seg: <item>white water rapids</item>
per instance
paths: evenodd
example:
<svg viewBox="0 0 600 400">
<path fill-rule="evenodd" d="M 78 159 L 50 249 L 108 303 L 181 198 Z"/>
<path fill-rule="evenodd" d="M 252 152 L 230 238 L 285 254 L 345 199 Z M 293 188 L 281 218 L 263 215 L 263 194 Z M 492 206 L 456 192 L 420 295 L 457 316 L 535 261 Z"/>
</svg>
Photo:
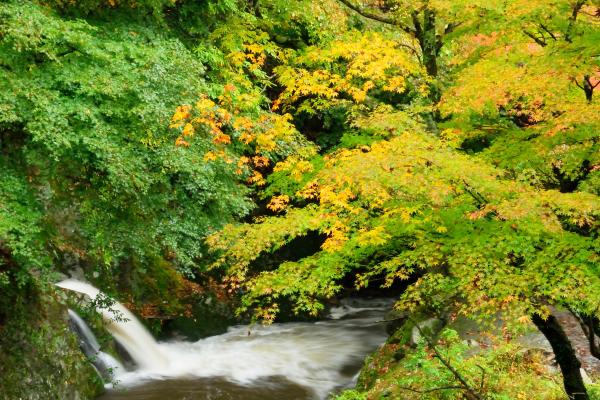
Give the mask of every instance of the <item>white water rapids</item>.
<svg viewBox="0 0 600 400">
<path fill-rule="evenodd" d="M 307 397 L 285 397 L 286 399 L 301 398 L 323 399 L 333 390 L 351 385 L 364 357 L 384 341 L 386 336 L 381 321 L 384 312 L 390 305 L 389 300 L 354 304 L 347 303 L 331 310 L 331 319 L 312 323 L 276 323 L 269 326 L 232 326 L 227 333 L 193 342 L 180 341 L 157 343 L 134 316 L 118 302 L 112 308 L 118 310 L 128 321 L 114 321 L 114 312 L 98 309 L 110 323 L 107 328 L 115 338 L 130 354 L 139 367 L 136 371 L 122 371 L 115 377 L 120 391 L 135 390 L 138 386 L 149 385 L 160 386 L 159 382 L 188 382 L 195 379 L 207 383 L 207 378 L 229 382 L 238 386 L 249 387 L 261 384 L 275 378 L 299 386 L 312 394 Z M 93 299 L 100 292 L 88 284 L 72 280 L 59 283 L 60 287 L 86 294 Z M 171 392 L 172 398 L 241 399 L 251 398 L 245 394 L 236 396 L 222 394 L 227 390 L 220 387 L 217 395 L 198 395 L 190 397 L 175 397 L 172 390 L 177 383 L 163 389 L 165 394 Z M 148 399 L 161 397 L 136 396 L 113 397 L 106 398 Z M 191 389 L 187 393 L 196 393 Z"/>
</svg>

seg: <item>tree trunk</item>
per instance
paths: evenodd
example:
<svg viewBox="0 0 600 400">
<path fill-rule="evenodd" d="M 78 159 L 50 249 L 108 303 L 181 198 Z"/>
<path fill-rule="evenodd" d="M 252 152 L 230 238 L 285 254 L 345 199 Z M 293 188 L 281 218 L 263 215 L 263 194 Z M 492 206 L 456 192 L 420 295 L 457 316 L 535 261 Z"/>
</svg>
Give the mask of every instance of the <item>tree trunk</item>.
<svg viewBox="0 0 600 400">
<path fill-rule="evenodd" d="M 441 40 L 438 36 L 436 30 L 436 16 L 434 11 L 426 7 L 423 11 L 423 16 L 421 21 L 417 12 L 413 12 L 412 17 L 414 28 L 411 32 L 418 41 L 422 54 L 422 60 L 428 74 L 432 77 L 436 78 L 438 74 L 438 54 L 441 47 Z M 423 115 L 428 131 L 439 137 L 439 131 L 436 120 L 438 117 L 435 112 L 428 112 Z M 435 105 L 440 101 L 441 95 L 437 85 L 434 84 L 430 86 L 429 100 Z"/>
<path fill-rule="evenodd" d="M 259 4 L 259 0 L 248 0 L 248 5 L 250 9 L 254 14 L 257 18 L 262 18 L 262 14 L 261 13 Z"/>
<path fill-rule="evenodd" d="M 423 55 L 423 61 L 429 75 L 436 78 L 438 74 L 438 64 L 437 60 L 438 50 L 438 42 L 436 32 L 436 17 L 435 12 L 427 8 L 423 11 L 423 24 L 420 37 L 418 38 Z"/>
<path fill-rule="evenodd" d="M 586 99 L 588 103 L 592 103 L 593 97 L 593 93 L 595 88 L 596 87 L 592 85 L 591 78 L 589 75 L 584 76 L 583 89 L 585 93 Z"/>
<path fill-rule="evenodd" d="M 575 4 L 572 11 L 572 14 L 569 19 L 569 23 L 565 33 L 564 39 L 569 43 L 572 43 L 572 36 L 574 27 L 579 13 L 587 1 L 588 0 L 578 0 Z"/>
<path fill-rule="evenodd" d="M 575 352 L 569 339 L 565 333 L 556 317 L 551 314 L 546 320 L 542 319 L 539 315 L 534 315 L 531 320 L 550 343 L 562 373 L 564 386 L 566 392 L 570 399 L 577 400 L 590 400 L 580 372 L 581 364 L 577 358 Z"/>
</svg>

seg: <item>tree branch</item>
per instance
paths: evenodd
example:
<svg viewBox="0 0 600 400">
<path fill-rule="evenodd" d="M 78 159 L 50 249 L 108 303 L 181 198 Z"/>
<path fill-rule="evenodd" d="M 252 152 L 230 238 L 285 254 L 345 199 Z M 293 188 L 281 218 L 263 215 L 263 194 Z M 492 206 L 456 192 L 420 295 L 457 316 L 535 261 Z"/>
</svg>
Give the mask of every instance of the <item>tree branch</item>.
<svg viewBox="0 0 600 400">
<path fill-rule="evenodd" d="M 439 53 L 441 50 L 444 44 L 442 35 L 436 35 L 436 55 L 439 55 Z"/>
<path fill-rule="evenodd" d="M 556 35 L 547 27 L 542 23 L 540 23 L 540 27 L 546 32 L 547 32 L 554 41 L 558 40 L 557 39 Z"/>
<path fill-rule="evenodd" d="M 488 202 L 486 198 L 478 192 L 475 190 L 463 179 L 462 181 L 464 185 L 466 192 L 477 202 L 479 207 L 486 205 Z"/>
<path fill-rule="evenodd" d="M 377 14 L 370 12 L 355 4 L 349 0 L 338 0 L 347 7 L 364 17 L 370 19 L 383 23 L 391 25 L 398 26 L 402 27 L 398 22 L 393 19 Z"/>
<path fill-rule="evenodd" d="M 545 40 L 543 38 L 541 39 L 535 36 L 535 34 L 526 30 L 523 30 L 524 34 L 531 38 L 532 39 L 539 45 L 542 47 L 548 46 Z"/>
<path fill-rule="evenodd" d="M 400 389 L 406 390 L 417 393 L 423 394 L 437 391 L 446 390 L 462 390 L 465 389 L 461 386 L 450 386 L 435 388 L 423 390 L 419 390 L 415 389 L 409 387 L 399 386 Z"/>
<path fill-rule="evenodd" d="M 262 18 L 262 14 L 260 9 L 259 0 L 250 0 L 249 3 L 249 5 L 254 13 L 255 16 L 259 18 Z"/>
<path fill-rule="evenodd" d="M 565 35 L 565 39 L 568 43 L 572 43 L 572 32 L 574 28 L 579 13 L 584 4 L 588 1 L 586 0 L 578 0 L 574 6 L 573 9 L 571 16 L 569 18 L 569 23 L 566 30 Z"/>
<path fill-rule="evenodd" d="M 451 23 L 447 25 L 446 26 L 444 30 L 444 34 L 449 34 L 453 32 L 453 31 L 464 23 L 464 21 L 461 21 L 457 22 Z"/>
<path fill-rule="evenodd" d="M 479 392 L 482 393 L 483 393 L 484 386 L 485 382 L 486 372 L 484 368 L 479 365 L 476 365 L 481 371 L 482 372 L 480 386 Z"/>
<path fill-rule="evenodd" d="M 420 22 L 418 19 L 418 12 L 416 11 L 411 12 L 411 17 L 413 22 L 414 28 L 412 31 L 417 38 L 421 43 L 423 35 L 423 30 Z"/>
<path fill-rule="evenodd" d="M 414 47 L 407 44 L 401 43 L 397 43 L 397 46 L 400 47 L 404 47 L 410 50 L 412 50 L 411 51 L 419 61 L 420 62 L 422 62 L 421 57 L 421 55 L 418 50 Z"/>
<path fill-rule="evenodd" d="M 417 329 L 422 337 L 424 338 L 428 345 L 433 351 L 435 355 L 446 368 L 451 372 L 461 385 L 461 389 L 465 392 L 464 394 L 467 399 L 472 400 L 483 400 L 483 398 L 466 380 L 460 373 L 460 372 L 453 367 L 448 360 L 444 358 L 430 338 L 426 335 L 418 324 L 413 321 L 414 325 Z"/>
</svg>

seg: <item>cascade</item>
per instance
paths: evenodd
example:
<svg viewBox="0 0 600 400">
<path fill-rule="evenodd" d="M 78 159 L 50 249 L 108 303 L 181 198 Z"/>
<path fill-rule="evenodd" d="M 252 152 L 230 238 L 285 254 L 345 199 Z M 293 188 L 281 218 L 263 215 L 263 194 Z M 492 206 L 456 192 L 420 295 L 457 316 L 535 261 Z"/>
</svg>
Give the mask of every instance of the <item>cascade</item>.
<svg viewBox="0 0 600 400">
<path fill-rule="evenodd" d="M 142 369 L 162 369 L 168 366 L 168 358 L 164 355 L 159 346 L 152 336 L 140 322 L 128 309 L 118 302 L 113 302 L 115 303 L 107 307 L 102 306 L 98 306 L 97 310 L 102 316 L 106 323 L 106 327 L 109 332 L 123 347 L 128 353 L 136 364 Z M 98 299 L 101 293 L 98 289 L 87 283 L 71 279 L 58 282 L 56 286 L 86 295 L 92 300 Z"/>
<path fill-rule="evenodd" d="M 128 388 L 122 394 L 126 399 L 187 398 L 190 393 L 196 393 L 200 399 L 218 397 L 229 391 L 240 393 L 241 388 L 259 396 L 251 399 L 296 398 L 325 399 L 332 390 L 353 384 L 366 354 L 385 341 L 386 336 L 384 326 L 379 323 L 392 301 L 343 301 L 339 307 L 332 308 L 330 318 L 316 322 L 275 323 L 268 326 L 232 326 L 223 334 L 202 339 L 196 342 L 176 341 L 157 343 L 136 317 L 117 301 L 109 307 L 95 305 L 107 323 L 106 328 L 125 349 L 139 368 L 134 371 L 127 371 L 117 365 L 119 388 Z M 99 351 L 98 343 L 88 326 L 75 313 L 70 312 L 82 340 L 82 350 L 96 354 L 94 360 L 110 364 L 111 360 L 104 360 L 108 355 Z M 70 279 L 57 283 L 59 287 L 89 296 L 91 300 L 103 300 L 101 292 L 90 284 Z M 148 397 L 146 385 L 153 387 L 157 397 Z M 106 398 L 120 399 L 118 390 L 109 393 Z M 278 391 L 289 392 L 291 397 L 280 396 Z M 240 394 L 233 398 L 246 398 Z"/>
<path fill-rule="evenodd" d="M 72 329 L 74 330 L 78 337 L 80 342 L 80 346 L 85 355 L 90 359 L 104 378 L 109 380 L 116 375 L 125 372 L 125 369 L 122 364 L 109 354 L 100 351 L 100 346 L 95 336 L 88 325 L 85 322 L 77 313 L 69 309 L 68 313 Z"/>
</svg>

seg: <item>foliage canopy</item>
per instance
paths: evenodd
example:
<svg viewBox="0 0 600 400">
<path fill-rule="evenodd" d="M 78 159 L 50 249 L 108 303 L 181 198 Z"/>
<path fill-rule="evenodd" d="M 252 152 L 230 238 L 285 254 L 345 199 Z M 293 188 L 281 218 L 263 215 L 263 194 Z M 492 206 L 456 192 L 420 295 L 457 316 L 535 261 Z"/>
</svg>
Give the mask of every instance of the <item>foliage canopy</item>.
<svg viewBox="0 0 600 400">
<path fill-rule="evenodd" d="M 45 286 L 55 272 L 78 266 L 105 288 L 129 290 L 136 301 L 171 302 L 169 289 L 204 274 L 219 277 L 240 299 L 239 313 L 271 322 L 290 309 L 296 314 L 320 315 L 327 301 L 348 289 L 404 287 L 395 307 L 416 314 L 459 315 L 490 322 L 500 311 L 510 326 L 526 325 L 560 307 L 599 321 L 600 287 L 600 101 L 595 87 L 600 87 L 600 3 L 590 0 L 523 1 L 437 0 L 218 1 L 158 0 L 10 1 L 0 3 L 0 289 L 0 330 L 15 299 L 24 300 L 32 282 Z M 308 237 L 323 239 L 311 252 Z M 408 364 L 426 356 L 421 348 Z M 150 297 L 147 287 L 160 288 Z M 282 261 L 279 253 L 293 254 Z"/>
</svg>

